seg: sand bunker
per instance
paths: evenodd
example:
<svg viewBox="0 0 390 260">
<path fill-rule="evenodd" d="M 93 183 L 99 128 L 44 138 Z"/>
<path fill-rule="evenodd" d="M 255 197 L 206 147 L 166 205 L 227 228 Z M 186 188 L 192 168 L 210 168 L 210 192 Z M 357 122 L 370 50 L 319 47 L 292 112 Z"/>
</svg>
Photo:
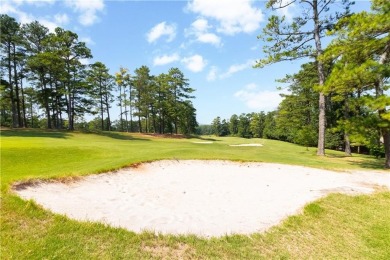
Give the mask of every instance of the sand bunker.
<svg viewBox="0 0 390 260">
<path fill-rule="evenodd" d="M 247 234 L 264 231 L 290 215 L 299 213 L 304 205 L 331 192 L 341 192 L 351 194 L 369 193 L 374 191 L 374 185 L 384 185 L 390 189 L 390 174 L 371 172 L 340 173 L 303 167 L 262 163 L 239 163 L 224 161 L 159 161 L 141 165 L 137 168 L 131 168 L 112 173 L 88 176 L 79 181 L 68 184 L 54 182 L 18 188 L 15 192 L 25 199 L 32 199 L 53 212 L 66 215 L 75 219 L 102 222 L 117 227 L 121 227 L 137 232 L 148 230 L 164 233 L 181 234 L 193 234 L 209 237 L 234 233 Z"/>
<path fill-rule="evenodd" d="M 261 144 L 240 144 L 236 145 L 231 145 L 229 146 L 236 147 L 243 147 L 247 146 L 250 147 L 251 146 L 256 147 L 260 147 L 264 145 Z"/>
</svg>

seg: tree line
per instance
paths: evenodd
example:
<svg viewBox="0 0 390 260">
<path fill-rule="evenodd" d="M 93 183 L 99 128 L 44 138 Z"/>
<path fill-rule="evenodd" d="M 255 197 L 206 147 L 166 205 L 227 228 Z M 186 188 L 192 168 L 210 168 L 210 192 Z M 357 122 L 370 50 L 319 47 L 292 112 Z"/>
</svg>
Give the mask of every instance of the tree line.
<svg viewBox="0 0 390 260">
<path fill-rule="evenodd" d="M 85 43 L 79 40 L 77 34 L 59 27 L 52 32 L 37 21 L 21 25 L 12 17 L 2 14 L 0 18 L 1 50 L 1 67 L 0 102 L 1 125 L 15 128 L 22 127 L 40 127 L 71 130 L 83 128 L 90 128 L 108 131 L 112 130 L 153 133 L 181 133 L 186 134 L 193 133 L 197 125 L 196 118 L 196 110 L 191 101 L 194 90 L 189 85 L 189 81 L 178 68 L 172 68 L 167 72 L 156 76 L 150 74 L 150 69 L 146 65 L 136 69 L 131 76 L 127 68 L 121 68 L 115 75 L 111 75 L 106 65 L 99 61 L 86 66 L 84 60 L 92 58 L 92 53 Z M 113 120 L 109 110 L 116 104 L 120 110 L 119 120 Z M 97 117 L 90 122 L 85 122 L 84 118 L 87 114 Z"/>
<path fill-rule="evenodd" d="M 371 12 L 349 14 L 350 1 L 344 1 L 345 6 L 344 13 L 339 13 L 335 16 L 324 16 L 320 21 L 320 14 L 329 11 L 329 6 L 336 2 L 331 0 L 311 0 L 300 5 L 309 4 L 306 15 L 294 18 L 292 24 L 286 25 L 285 17 L 271 16 L 261 37 L 272 44 L 264 47 L 267 58 L 258 61 L 257 67 L 262 67 L 268 64 L 305 57 L 314 59 L 302 65 L 300 71 L 292 75 L 287 75 L 278 81 L 288 85 L 289 94 L 283 94 L 284 98 L 276 110 L 268 113 L 261 112 L 237 115 L 233 115 L 228 119 L 215 118 L 210 126 L 200 126 L 200 132 L 222 136 L 229 135 L 245 137 L 256 137 L 282 140 L 306 146 L 317 146 L 319 155 L 325 154 L 325 148 L 343 149 L 349 157 L 353 149 L 366 148 L 372 155 L 385 156 L 385 167 L 390 168 L 390 98 L 388 94 L 390 73 L 390 1 L 373 0 Z M 299 3 L 295 1 L 276 1 L 268 1 L 268 6 L 274 9 L 286 8 L 286 3 Z M 320 39 L 331 34 L 334 38 L 326 48 L 321 48 Z M 307 24 L 311 19 L 314 28 L 310 28 Z M 308 43 L 314 41 L 314 48 Z"/>
<path fill-rule="evenodd" d="M 276 120 L 282 128 L 281 135 L 286 140 L 295 141 L 303 136 L 310 138 L 304 142 L 317 143 L 317 155 L 325 155 L 326 142 L 332 142 L 333 138 L 327 138 L 327 133 L 341 133 L 346 153 L 350 155 L 351 142 L 365 144 L 375 150 L 380 148 L 384 153 L 386 158 L 385 167 L 390 169 L 390 114 L 388 109 L 390 105 L 390 99 L 388 94 L 390 73 L 390 0 L 372 0 L 370 12 L 365 11 L 354 14 L 350 14 L 350 6 L 355 2 L 347 0 L 340 1 L 332 0 L 308 0 L 304 1 L 292 0 L 268 0 L 267 7 L 274 10 L 287 8 L 295 4 L 302 12 L 288 20 L 285 16 L 274 15 L 269 18 L 268 22 L 259 38 L 263 39 L 265 43 L 263 50 L 267 57 L 258 60 L 256 67 L 262 67 L 274 63 L 304 58 L 312 61 L 303 65 L 300 71 L 294 75 L 288 75 L 280 81 L 288 84 L 291 92 L 280 105 L 276 113 Z M 331 43 L 324 49 L 323 45 L 323 39 L 332 35 Z M 316 136 L 316 142 L 309 140 L 312 136 Z"/>
<path fill-rule="evenodd" d="M 285 141 L 308 147 L 314 147 L 318 145 L 318 118 L 319 114 L 318 99 L 318 90 L 312 87 L 317 83 L 316 72 L 316 66 L 312 61 L 302 65 L 298 73 L 288 76 L 278 81 L 290 84 L 288 85 L 289 94 L 281 94 L 284 98 L 275 111 L 266 112 L 234 114 L 227 119 L 215 118 L 210 125 L 200 125 L 198 131 L 202 134 L 213 134 L 219 136 L 235 136 L 247 138 L 264 138 Z M 384 147 L 381 141 L 381 134 L 379 126 L 375 123 L 379 118 L 376 112 L 361 104 L 356 96 L 349 96 L 350 104 L 354 103 L 357 107 L 346 106 L 345 100 L 340 98 L 336 93 L 331 93 L 326 100 L 326 116 L 325 148 L 345 151 L 346 155 L 351 155 L 352 151 L 365 153 L 369 152 L 374 155 L 384 155 Z"/>
</svg>

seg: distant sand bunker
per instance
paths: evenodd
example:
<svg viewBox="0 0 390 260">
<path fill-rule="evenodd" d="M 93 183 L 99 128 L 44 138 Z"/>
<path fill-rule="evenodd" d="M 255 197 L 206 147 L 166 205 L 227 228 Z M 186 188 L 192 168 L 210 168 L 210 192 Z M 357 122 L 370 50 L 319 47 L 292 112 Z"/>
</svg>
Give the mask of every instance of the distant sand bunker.
<svg viewBox="0 0 390 260">
<path fill-rule="evenodd" d="M 117 172 L 90 176 L 69 184 L 54 182 L 16 188 L 15 192 L 24 199 L 32 199 L 45 208 L 57 213 L 66 215 L 77 220 L 101 222 L 137 232 L 148 230 L 164 233 L 179 234 L 193 234 L 209 237 L 235 233 L 246 234 L 265 231 L 290 215 L 299 213 L 304 205 L 331 192 L 341 192 L 351 194 L 369 193 L 374 191 L 374 185 L 385 185 L 390 189 L 390 175 L 378 172 L 364 172 L 340 173 L 303 167 L 262 163 L 237 163 L 225 161 L 160 161 L 141 165 L 137 168 L 128 168 Z"/>
</svg>

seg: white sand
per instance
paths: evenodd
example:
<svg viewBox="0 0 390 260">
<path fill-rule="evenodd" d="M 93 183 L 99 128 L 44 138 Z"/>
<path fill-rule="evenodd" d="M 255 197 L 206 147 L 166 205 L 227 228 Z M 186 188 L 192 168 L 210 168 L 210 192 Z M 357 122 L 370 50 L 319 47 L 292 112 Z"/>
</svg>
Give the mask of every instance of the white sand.
<svg viewBox="0 0 390 260">
<path fill-rule="evenodd" d="M 64 214 L 75 219 L 101 222 L 135 231 L 150 230 L 163 233 L 182 234 L 190 233 L 208 237 L 234 233 L 247 234 L 264 231 L 291 215 L 299 213 L 304 205 L 331 192 L 341 192 L 351 194 L 372 193 L 375 185 L 390 187 L 390 174 L 379 172 L 366 172 L 340 173 L 296 166 L 262 163 L 237 163 L 225 161 L 161 161 L 144 164 L 137 168 L 124 169 L 115 173 L 92 175 L 70 184 L 56 183 L 44 183 L 15 190 L 23 199 L 32 199 L 45 208 L 57 213 Z"/>
<path fill-rule="evenodd" d="M 236 147 L 240 147 L 249 146 L 250 147 L 251 146 L 256 147 L 260 147 L 264 145 L 261 144 L 240 144 L 236 145 L 231 145 L 229 146 Z"/>
</svg>

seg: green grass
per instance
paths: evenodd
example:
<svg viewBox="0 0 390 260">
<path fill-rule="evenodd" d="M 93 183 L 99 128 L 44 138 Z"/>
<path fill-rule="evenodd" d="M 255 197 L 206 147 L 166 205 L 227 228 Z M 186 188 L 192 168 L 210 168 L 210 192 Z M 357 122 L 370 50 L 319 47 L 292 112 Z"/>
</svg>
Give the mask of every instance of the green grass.
<svg viewBox="0 0 390 260">
<path fill-rule="evenodd" d="M 14 195 L 10 189 L 12 182 L 31 179 L 66 178 L 113 170 L 139 162 L 163 159 L 219 159 L 228 160 L 273 162 L 337 170 L 356 169 L 381 169 L 384 162 L 368 156 L 345 157 L 341 152 L 327 151 L 327 157 L 321 158 L 316 156 L 314 147 L 309 149 L 288 143 L 270 140 L 254 139 L 203 137 L 203 139 L 212 139 L 213 144 L 195 144 L 194 141 L 207 141 L 195 138 L 189 139 L 172 139 L 151 137 L 137 134 L 113 133 L 92 134 L 28 130 L 2 130 L 1 138 L 1 259 L 158 259 L 193 258 L 222 259 L 317 258 L 390 259 L 390 191 L 383 190 L 368 196 L 350 196 L 335 194 L 307 205 L 300 215 L 290 217 L 284 222 L 265 233 L 248 236 L 236 235 L 210 239 L 204 239 L 193 236 L 166 236 L 149 233 L 136 234 L 122 229 L 113 228 L 97 223 L 78 222 L 46 211 L 31 201 L 25 201 Z M 228 145 L 241 143 L 262 143 L 264 147 L 231 147 Z"/>
</svg>

